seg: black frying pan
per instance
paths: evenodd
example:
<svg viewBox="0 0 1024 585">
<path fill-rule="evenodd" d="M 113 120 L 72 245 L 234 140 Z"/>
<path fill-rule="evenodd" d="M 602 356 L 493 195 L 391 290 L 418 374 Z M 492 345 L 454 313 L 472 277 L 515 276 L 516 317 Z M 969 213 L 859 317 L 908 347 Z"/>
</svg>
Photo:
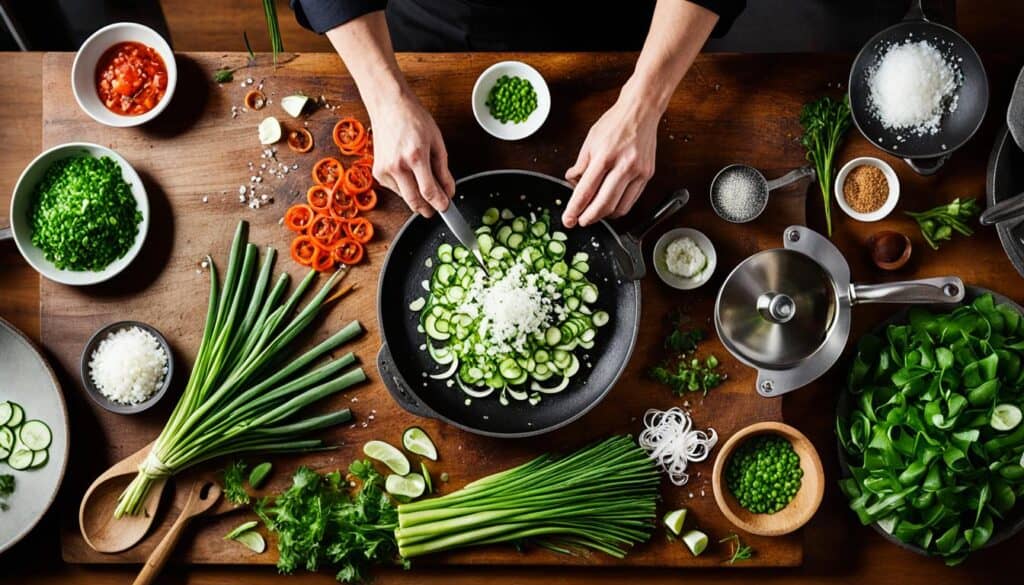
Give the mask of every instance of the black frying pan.
<svg viewBox="0 0 1024 585">
<path fill-rule="evenodd" d="M 980 58 L 975 50 L 961 35 L 951 28 L 926 20 L 920 0 L 914 0 L 904 20 L 882 31 L 870 39 L 854 60 L 849 79 L 849 92 L 853 121 L 865 138 L 884 151 L 902 158 L 916 172 L 922 175 L 931 175 L 938 171 L 952 153 L 969 140 L 981 125 L 987 109 L 989 97 L 987 76 Z M 939 131 L 932 135 L 916 136 L 908 132 L 894 132 L 886 129 L 870 112 L 869 105 L 868 72 L 890 45 L 908 40 L 928 40 L 960 67 L 963 77 L 958 93 L 958 103 L 955 111 L 944 116 Z M 900 142 L 896 136 L 902 136 L 906 139 Z"/>
<path fill-rule="evenodd" d="M 599 403 L 618 379 L 629 359 L 636 340 L 640 314 L 640 282 L 643 259 L 632 235 L 619 236 L 606 222 L 566 230 L 568 251 L 586 251 L 590 256 L 588 278 L 600 289 L 595 309 L 606 310 L 611 317 L 609 324 L 599 329 L 593 350 L 575 350 L 583 366 L 565 390 L 555 395 L 545 395 L 537 406 L 511 399 L 506 407 L 499 403 L 497 393 L 466 403 L 467 396 L 457 387 L 426 376 L 442 370 L 421 347 L 427 342 L 425 334 L 417 332 L 418 314 L 408 308 L 412 300 L 427 295 L 421 283 L 430 279 L 433 269 L 425 264 L 442 242 L 457 243 L 440 219 L 414 216 L 402 227 L 392 243 L 381 272 L 378 293 L 378 321 L 383 342 L 377 360 L 380 377 L 398 404 L 415 415 L 439 419 L 468 431 L 488 436 L 523 437 L 541 434 L 569 424 Z M 528 171 L 506 170 L 483 172 L 457 181 L 458 206 L 470 225 L 481 225 L 482 214 L 488 207 L 508 208 L 518 215 L 549 209 L 554 229 L 563 229 L 560 216 L 573 191 L 570 185 L 553 177 Z M 642 234 L 683 206 L 688 196 L 683 189 L 663 204 L 638 233 Z"/>
<path fill-rule="evenodd" d="M 1024 192 L 1024 152 L 1018 147 L 1005 127 L 998 135 L 989 159 L 986 178 L 987 204 L 989 208 L 1018 194 Z M 995 226 L 1004 251 L 1019 274 L 1024 278 L 1024 220 L 1001 222 Z"/>
</svg>

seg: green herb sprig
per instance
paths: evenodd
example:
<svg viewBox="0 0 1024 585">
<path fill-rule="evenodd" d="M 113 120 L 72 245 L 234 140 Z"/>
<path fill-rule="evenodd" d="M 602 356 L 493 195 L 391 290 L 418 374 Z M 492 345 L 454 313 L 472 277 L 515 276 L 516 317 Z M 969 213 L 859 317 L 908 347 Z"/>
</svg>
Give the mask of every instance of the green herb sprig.
<svg viewBox="0 0 1024 585">
<path fill-rule="evenodd" d="M 831 197 L 835 154 L 851 123 L 851 112 L 847 95 L 838 101 L 826 96 L 806 104 L 800 113 L 799 120 L 804 132 L 800 139 L 801 143 L 807 151 L 806 157 L 815 167 L 823 200 L 828 237 L 832 236 L 831 211 Z"/>
<path fill-rule="evenodd" d="M 743 544 L 737 533 L 731 533 L 730 535 L 718 541 L 720 543 L 730 543 L 731 556 L 726 562 L 731 565 L 737 562 L 751 559 L 755 553 L 753 548 Z"/>
<path fill-rule="evenodd" d="M 246 475 L 247 465 L 244 461 L 236 460 L 229 464 L 223 472 L 224 488 L 223 492 L 226 499 L 234 504 L 241 505 L 250 504 L 251 498 L 246 489 L 244 483 Z"/>
<path fill-rule="evenodd" d="M 670 387 L 677 396 L 690 392 L 701 391 L 706 395 L 708 391 L 720 385 L 728 377 L 717 370 L 720 364 L 716 356 L 710 355 L 701 360 L 693 356 L 700 342 L 706 338 L 705 332 L 698 328 L 682 329 L 681 324 L 687 319 L 678 313 L 673 319 L 672 331 L 667 335 L 663 343 L 664 347 L 671 352 L 672 356 L 661 363 L 650 368 L 648 375 L 656 381 Z"/>
<path fill-rule="evenodd" d="M 952 202 L 921 212 L 905 212 L 908 216 L 912 217 L 918 224 L 925 241 L 934 249 L 939 249 L 940 242 L 950 240 L 955 232 L 968 237 L 974 233 L 967 223 L 980 213 L 980 206 L 974 198 L 963 200 L 956 198 Z"/>
</svg>

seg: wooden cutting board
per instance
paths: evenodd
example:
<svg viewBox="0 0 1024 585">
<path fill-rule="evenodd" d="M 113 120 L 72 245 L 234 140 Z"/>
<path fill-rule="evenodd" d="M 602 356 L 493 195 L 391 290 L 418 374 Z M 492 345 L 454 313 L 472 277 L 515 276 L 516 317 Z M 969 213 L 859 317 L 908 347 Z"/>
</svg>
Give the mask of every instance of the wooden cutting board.
<svg viewBox="0 0 1024 585">
<path fill-rule="evenodd" d="M 286 249 L 291 237 L 278 223 L 287 205 L 304 195 L 316 157 L 336 153 L 329 134 L 339 116 L 366 117 L 355 86 L 333 54 L 299 55 L 281 67 L 260 66 L 238 71 L 233 82 L 219 85 L 210 81 L 214 69 L 244 64 L 245 54 L 179 54 L 180 79 L 171 105 L 159 119 L 139 129 L 114 129 L 97 125 L 77 107 L 69 86 L 72 54 L 48 54 L 44 61 L 44 148 L 68 141 L 92 141 L 115 148 L 135 166 L 148 190 L 152 212 L 151 231 L 141 255 L 125 273 L 103 286 L 73 288 L 41 281 L 42 340 L 64 378 L 72 413 L 72 461 L 65 490 L 61 543 L 65 561 L 80 563 L 137 563 L 145 559 L 170 524 L 188 488 L 185 477 L 149 537 L 132 550 L 111 556 L 93 552 L 78 535 L 76 506 L 86 486 L 103 469 L 155 438 L 184 385 L 201 334 L 209 280 L 199 263 L 208 252 L 223 269 L 234 227 L 240 218 L 251 222 L 251 241 Z M 762 399 L 753 391 L 754 372 L 734 361 L 714 338 L 702 347 L 720 357 L 730 380 L 706 396 L 677 397 L 644 376 L 647 369 L 665 356 L 661 347 L 670 313 L 680 309 L 713 335 L 712 310 L 715 290 L 733 265 L 759 249 L 780 246 L 783 228 L 804 221 L 804 185 L 774 195 L 760 221 L 741 227 L 715 218 L 706 197 L 709 180 L 719 168 L 734 161 L 755 164 L 773 178 L 804 163 L 796 117 L 802 102 L 827 90 L 845 74 L 846 59 L 792 56 L 774 61 L 769 69 L 751 67 L 752 61 L 725 55 L 700 58 L 675 96 L 659 130 L 658 170 L 642 206 L 650 207 L 676 187 L 687 186 L 693 196 L 685 211 L 650 236 L 647 249 L 665 228 L 696 226 L 714 241 L 720 259 L 712 282 L 693 292 L 672 291 L 650 274 L 643 283 L 643 309 L 638 345 L 626 373 L 601 405 L 570 427 L 536 439 L 511 441 L 480 437 L 407 414 L 392 402 L 372 365 L 379 345 L 375 314 L 375 287 L 385 249 L 409 211 L 391 194 L 372 215 L 379 235 L 368 251 L 370 260 L 347 277 L 360 288 L 325 316 L 318 339 L 352 319 L 360 319 L 369 331 L 349 348 L 357 352 L 371 380 L 335 398 L 332 407 L 352 407 L 356 423 L 324 433 L 325 440 L 341 447 L 325 453 L 277 458 L 269 492 L 285 488 L 298 464 L 326 471 L 346 467 L 370 438 L 398 443 L 406 426 L 420 424 L 437 442 L 442 459 L 428 466 L 435 477 L 449 473 L 443 492 L 551 450 L 566 451 L 613 433 L 637 433 L 646 409 L 688 404 L 699 427 L 713 426 L 723 439 L 752 422 L 781 419 L 781 401 Z M 418 96 L 435 116 L 446 138 L 454 176 L 495 168 L 527 168 L 560 176 L 571 165 L 591 123 L 610 105 L 633 66 L 635 55 L 584 54 L 462 55 L 404 55 L 400 62 Z M 172 344 L 180 373 L 171 392 L 157 408 L 136 416 L 114 416 L 92 403 L 81 388 L 79 356 L 89 335 L 107 322 L 136 319 L 158 327 Z M 536 66 L 552 86 L 553 110 L 544 128 L 531 138 L 512 144 L 487 136 L 474 122 L 468 101 L 475 76 L 494 61 L 518 57 Z M 521 554 L 510 547 L 491 547 L 431 557 L 422 563 L 481 564 L 558 564 L 717 567 L 728 557 L 727 545 L 713 545 L 704 556 L 693 558 L 680 542 L 668 542 L 660 526 L 650 541 L 619 562 L 601 554 L 567 557 L 536 549 Z M 275 115 L 288 127 L 299 125 L 279 108 L 280 97 L 299 92 L 328 101 L 305 118 L 316 139 L 315 154 L 297 155 L 278 144 L 274 162 L 262 158 L 255 125 L 266 115 Z M 245 515 L 201 520 L 178 552 L 179 561 L 191 563 L 275 563 L 274 548 L 259 556 L 220 538 Z M 686 505 L 694 521 L 717 540 L 734 530 L 715 506 L 710 485 L 711 461 L 697 466 L 689 485 L 679 489 L 664 481 L 662 511 Z M 741 535 L 758 553 L 744 566 L 792 566 L 802 563 L 802 536 L 797 533 L 775 538 Z M 260 191 L 273 197 L 273 203 L 256 210 L 239 203 L 238 192 L 263 164 L 299 165 L 280 180 L 264 172 Z M 231 112 L 242 105 L 246 78 L 262 84 L 272 103 L 262 112 Z M 277 267 L 298 276 L 301 272 L 284 253 Z"/>
</svg>

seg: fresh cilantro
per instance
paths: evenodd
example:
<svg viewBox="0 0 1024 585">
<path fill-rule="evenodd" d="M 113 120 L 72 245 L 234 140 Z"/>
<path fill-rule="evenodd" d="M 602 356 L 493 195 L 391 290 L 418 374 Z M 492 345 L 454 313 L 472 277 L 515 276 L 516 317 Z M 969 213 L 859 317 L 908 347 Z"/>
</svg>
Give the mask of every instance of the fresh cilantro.
<svg viewBox="0 0 1024 585">
<path fill-rule="evenodd" d="M 2 474 L 0 477 L 0 511 L 6 511 L 9 507 L 7 503 L 3 501 L 15 492 L 15 476 L 8 474 Z"/>
<path fill-rule="evenodd" d="M 736 533 L 731 533 L 730 535 L 720 540 L 719 543 L 730 542 L 731 556 L 726 562 L 730 564 L 734 564 L 738 561 L 743 561 L 748 560 L 753 556 L 755 551 L 749 545 L 744 545 Z"/>
<path fill-rule="evenodd" d="M 667 336 L 664 343 L 665 347 L 678 353 L 687 353 L 695 350 L 699 342 L 705 339 L 704 331 L 696 328 L 685 331 L 675 327 L 672 332 Z"/>
<path fill-rule="evenodd" d="M 649 372 L 652 379 L 670 387 L 677 396 L 690 392 L 702 391 L 706 396 L 708 391 L 720 385 L 726 377 L 716 370 L 720 361 L 712 354 L 702 361 L 695 358 L 689 360 L 683 359 L 675 363 L 668 362 L 652 367 Z"/>
<path fill-rule="evenodd" d="M 229 501 L 235 504 L 242 505 L 250 503 L 251 499 L 244 485 L 246 474 L 247 465 L 242 460 L 236 460 L 227 466 L 223 473 L 224 483 L 224 497 Z"/>
<path fill-rule="evenodd" d="M 384 489 L 384 480 L 369 460 L 356 460 L 348 467 L 349 476 L 357 486 L 350 491 L 350 485 L 338 471 L 322 475 L 306 467 L 299 468 L 294 475 L 292 486 L 274 498 L 263 498 L 256 503 L 255 511 L 272 532 L 276 533 L 279 553 L 278 568 L 282 573 L 291 573 L 300 568 L 315 572 L 323 565 L 335 566 L 337 580 L 345 583 L 365 580 L 368 567 L 377 564 L 401 562 L 394 534 L 398 517 L 396 508 Z"/>
</svg>

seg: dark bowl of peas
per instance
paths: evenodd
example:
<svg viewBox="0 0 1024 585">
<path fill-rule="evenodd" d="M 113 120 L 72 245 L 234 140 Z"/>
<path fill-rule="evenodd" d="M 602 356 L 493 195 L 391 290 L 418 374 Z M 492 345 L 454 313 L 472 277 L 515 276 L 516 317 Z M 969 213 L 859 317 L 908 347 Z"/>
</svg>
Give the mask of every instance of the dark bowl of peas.
<svg viewBox="0 0 1024 585">
<path fill-rule="evenodd" d="M 749 533 L 766 536 L 774 536 L 791 533 L 806 524 L 818 509 L 824 494 L 824 473 L 818 453 L 806 436 L 792 426 L 776 422 L 760 422 L 743 428 L 727 440 L 718 452 L 713 471 L 713 489 L 716 502 L 722 512 L 735 526 Z"/>
</svg>

